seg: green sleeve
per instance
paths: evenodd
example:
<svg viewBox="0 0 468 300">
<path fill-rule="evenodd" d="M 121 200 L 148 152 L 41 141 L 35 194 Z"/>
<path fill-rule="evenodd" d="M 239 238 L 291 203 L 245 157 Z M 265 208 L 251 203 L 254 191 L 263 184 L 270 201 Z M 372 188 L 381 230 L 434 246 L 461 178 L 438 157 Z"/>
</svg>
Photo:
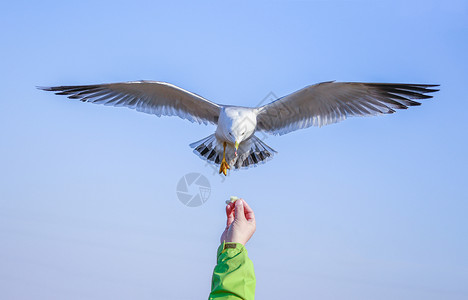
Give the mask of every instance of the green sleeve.
<svg viewBox="0 0 468 300">
<path fill-rule="evenodd" d="M 252 261 L 247 257 L 247 251 L 243 245 L 239 243 L 224 243 L 219 246 L 217 253 L 217 264 L 213 272 L 211 291 L 209 299 L 215 299 L 232 300 L 236 299 L 253 300 L 255 295 L 255 288 L 256 282 L 253 265 Z"/>
</svg>

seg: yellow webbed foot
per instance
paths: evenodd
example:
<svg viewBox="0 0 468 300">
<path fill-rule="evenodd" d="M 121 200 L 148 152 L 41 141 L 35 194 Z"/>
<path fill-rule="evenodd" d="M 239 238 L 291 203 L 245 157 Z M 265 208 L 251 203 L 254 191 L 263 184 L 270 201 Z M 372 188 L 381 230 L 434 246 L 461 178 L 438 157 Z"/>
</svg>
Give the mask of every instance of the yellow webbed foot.
<svg viewBox="0 0 468 300">
<path fill-rule="evenodd" d="M 219 174 L 223 173 L 226 177 L 227 175 L 227 170 L 231 168 L 230 167 L 228 163 L 223 159 L 220 166 L 219 173 Z"/>
</svg>

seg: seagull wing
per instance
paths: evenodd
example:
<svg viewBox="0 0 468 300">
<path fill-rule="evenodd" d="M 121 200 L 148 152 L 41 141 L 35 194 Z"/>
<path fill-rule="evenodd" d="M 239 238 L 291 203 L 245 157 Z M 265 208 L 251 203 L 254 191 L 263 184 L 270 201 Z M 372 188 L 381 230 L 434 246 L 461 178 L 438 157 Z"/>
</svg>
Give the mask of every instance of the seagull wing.
<svg viewBox="0 0 468 300">
<path fill-rule="evenodd" d="M 257 108 L 257 129 L 263 131 L 277 135 L 285 134 L 295 130 L 312 126 L 322 126 L 341 121 L 350 116 L 367 116 L 393 113 L 397 109 L 405 109 L 409 106 L 415 106 L 421 104 L 411 99 L 425 99 L 433 97 L 425 94 L 438 91 L 437 89 L 430 89 L 439 85 L 417 84 L 360 83 L 348 82 L 324 82 L 313 85 L 304 88 L 261 107 Z"/>
<path fill-rule="evenodd" d="M 220 106 L 200 96 L 168 83 L 152 81 L 134 81 L 130 82 L 92 85 L 72 86 L 42 87 L 37 87 L 40 89 L 54 92 L 58 95 L 67 95 L 71 99 L 79 99 L 80 101 L 113 106 L 123 106 L 143 112 L 160 116 L 178 116 L 189 121 L 207 124 L 208 122 L 216 125 L 219 116 Z"/>
</svg>

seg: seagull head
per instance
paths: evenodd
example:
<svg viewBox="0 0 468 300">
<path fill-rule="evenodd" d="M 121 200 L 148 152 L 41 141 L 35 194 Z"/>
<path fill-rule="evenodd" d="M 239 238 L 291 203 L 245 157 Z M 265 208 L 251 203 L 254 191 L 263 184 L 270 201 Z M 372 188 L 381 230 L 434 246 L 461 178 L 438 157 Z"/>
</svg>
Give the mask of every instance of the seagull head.
<svg viewBox="0 0 468 300">
<path fill-rule="evenodd" d="M 251 135 L 255 132 L 256 124 L 256 115 L 252 109 L 236 107 L 233 107 L 229 110 L 227 110 L 227 118 L 225 127 L 227 132 L 226 137 L 234 146 L 235 150 L 235 154 L 237 157 L 237 151 L 241 143 L 251 137 Z"/>
</svg>

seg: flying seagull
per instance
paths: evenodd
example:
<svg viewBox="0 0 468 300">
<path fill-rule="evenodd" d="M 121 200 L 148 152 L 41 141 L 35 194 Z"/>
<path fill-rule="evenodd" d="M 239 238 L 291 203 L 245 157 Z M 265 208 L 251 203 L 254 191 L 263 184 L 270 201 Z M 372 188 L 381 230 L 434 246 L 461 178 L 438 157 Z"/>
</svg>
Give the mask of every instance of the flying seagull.
<svg viewBox="0 0 468 300">
<path fill-rule="evenodd" d="M 227 169 L 236 169 L 247 168 L 269 160 L 277 152 L 256 137 L 254 132 L 261 131 L 276 135 L 282 135 L 296 130 L 313 126 L 322 126 L 341 121 L 350 116 L 366 116 L 395 113 L 395 109 L 402 109 L 419 105 L 414 99 L 427 99 L 433 97 L 425 94 L 438 91 L 433 84 L 406 84 L 343 82 L 328 81 L 308 86 L 261 107 L 242 107 L 231 105 L 223 105 L 212 102 L 198 95 L 166 82 L 150 81 L 133 81 L 129 82 L 91 85 L 46 87 L 37 87 L 40 89 L 54 92 L 59 95 L 66 95 L 71 99 L 78 99 L 83 102 L 89 102 L 111 106 L 123 106 L 159 116 L 178 116 L 193 122 L 217 125 L 215 133 L 190 145 L 201 158 L 220 166 L 219 173 L 227 174 Z"/>
</svg>

